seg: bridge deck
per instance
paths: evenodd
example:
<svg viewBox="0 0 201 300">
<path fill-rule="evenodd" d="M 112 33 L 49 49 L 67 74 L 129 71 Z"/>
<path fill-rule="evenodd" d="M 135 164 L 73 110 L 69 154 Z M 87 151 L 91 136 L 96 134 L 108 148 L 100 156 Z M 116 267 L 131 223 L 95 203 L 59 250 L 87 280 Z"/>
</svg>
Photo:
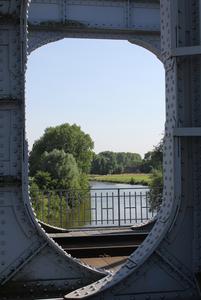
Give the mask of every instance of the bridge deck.
<svg viewBox="0 0 201 300">
<path fill-rule="evenodd" d="M 102 256 L 104 257 L 88 258 L 81 258 L 81 260 L 82 262 L 92 266 L 96 268 L 104 269 L 108 271 L 114 271 L 120 268 L 126 261 L 128 257 L 129 256 L 122 256 L 114 257 Z"/>
<path fill-rule="evenodd" d="M 53 238 L 56 237 L 65 237 L 82 236 L 88 236 L 104 234 L 124 234 L 136 232 L 139 232 L 139 230 L 133 230 L 129 227 L 122 228 L 122 227 L 115 228 L 109 227 L 110 228 L 106 228 L 88 229 L 85 230 L 81 229 L 70 229 L 70 231 L 65 232 L 49 233 L 49 236 Z"/>
<path fill-rule="evenodd" d="M 108 270 L 114 271 L 118 269 L 122 264 L 124 264 L 127 258 L 142 242 L 147 235 L 148 231 L 137 230 L 133 230 L 130 228 L 118 228 L 100 229 L 93 230 L 72 230 L 68 232 L 56 233 L 50 233 L 49 236 L 55 240 L 59 244 L 69 253 L 78 258 L 83 262 L 96 268 L 102 268 Z"/>
</svg>

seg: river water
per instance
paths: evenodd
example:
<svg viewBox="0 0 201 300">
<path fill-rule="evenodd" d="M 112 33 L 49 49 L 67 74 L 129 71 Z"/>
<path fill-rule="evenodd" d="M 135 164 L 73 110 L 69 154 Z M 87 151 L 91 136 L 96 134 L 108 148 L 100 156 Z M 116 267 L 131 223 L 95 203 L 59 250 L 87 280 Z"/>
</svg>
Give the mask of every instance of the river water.
<svg viewBox="0 0 201 300">
<path fill-rule="evenodd" d="M 119 226 L 129 225 L 131 224 L 140 223 L 152 217 L 152 213 L 149 212 L 147 195 L 146 192 L 150 189 L 147 187 L 139 185 L 135 185 L 116 183 L 99 182 L 93 181 L 89 181 L 91 188 L 91 206 L 92 210 L 91 217 L 93 221 L 93 226 L 106 226 L 110 225 Z"/>
<path fill-rule="evenodd" d="M 112 188 L 117 189 L 128 189 L 133 190 L 134 188 L 141 191 L 147 189 L 148 191 L 148 187 L 147 187 L 140 185 L 133 185 L 129 184 L 115 183 L 102 182 L 94 181 L 89 181 L 89 183 L 91 187 L 92 190 L 97 189 L 108 189 Z"/>
</svg>

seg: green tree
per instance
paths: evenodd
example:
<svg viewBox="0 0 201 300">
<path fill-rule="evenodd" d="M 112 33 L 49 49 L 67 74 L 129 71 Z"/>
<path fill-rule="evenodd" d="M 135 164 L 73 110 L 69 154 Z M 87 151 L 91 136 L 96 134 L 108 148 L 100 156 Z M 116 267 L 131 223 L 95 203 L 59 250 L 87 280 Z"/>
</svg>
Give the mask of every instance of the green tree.
<svg viewBox="0 0 201 300">
<path fill-rule="evenodd" d="M 163 163 L 163 139 L 161 139 L 159 143 L 155 146 L 154 147 L 153 151 L 148 151 L 145 155 L 143 160 L 142 163 L 143 166 L 141 171 L 145 173 L 149 173 L 152 172 L 153 169 L 159 170 L 162 169 Z"/>
<path fill-rule="evenodd" d="M 116 157 L 115 153 L 110 151 L 106 151 L 99 153 L 100 156 L 105 158 L 107 160 L 104 160 L 106 163 L 104 170 L 104 174 L 112 174 L 115 170 L 117 168 L 117 164 Z"/>
<path fill-rule="evenodd" d="M 118 174 L 122 174 L 124 171 L 124 167 L 121 165 L 120 164 L 117 168 L 117 172 Z"/>
<path fill-rule="evenodd" d="M 129 167 L 133 167 L 137 165 L 142 162 L 142 158 L 141 158 L 140 154 L 127 152 L 128 153 L 122 152 L 117 152 L 116 154 L 115 152 L 117 163 L 117 164 L 121 164 L 121 165 Z"/>
<path fill-rule="evenodd" d="M 77 189 L 80 187 L 79 182 L 80 176 L 80 172 L 75 160 L 75 159 L 72 154 L 66 153 L 65 154 L 64 150 L 59 150 L 55 149 L 49 153 L 48 152 L 44 152 L 44 153 L 41 157 L 41 171 L 50 174 L 51 179 L 55 181 L 58 189 Z"/>
<path fill-rule="evenodd" d="M 57 188 L 57 184 L 58 180 L 56 179 L 52 179 L 50 175 L 50 173 L 41 171 L 37 171 L 37 172 L 33 180 L 33 183 L 37 185 L 38 188 L 44 190 L 51 189 L 55 189 Z M 32 189 L 34 188 L 31 185 Z"/>
<path fill-rule="evenodd" d="M 93 155 L 91 171 L 91 174 L 98 174 L 102 175 L 109 174 L 113 173 L 116 169 L 117 172 L 118 165 L 121 165 L 122 167 L 126 166 L 130 166 L 132 167 L 137 165 L 142 162 L 142 160 L 140 154 L 135 153 L 115 152 L 109 151 L 105 151 L 98 154 L 98 155 L 94 153 Z"/>
<path fill-rule="evenodd" d="M 82 173 L 78 167 L 74 158 L 72 154 L 66 153 L 62 150 L 55 149 L 49 153 L 45 151 L 41 158 L 41 170 L 37 171 L 30 189 L 30 194 L 32 199 L 32 203 L 35 210 L 42 216 L 42 208 L 46 209 L 47 204 L 52 210 L 56 204 L 56 211 L 58 212 L 60 209 L 61 195 L 60 191 L 44 191 L 44 202 L 42 206 L 40 194 L 41 195 L 42 191 L 34 191 L 39 189 L 43 190 L 66 189 L 69 191 L 62 199 L 62 204 L 65 209 L 67 202 L 69 207 L 76 206 L 77 204 L 77 196 L 88 195 L 87 191 L 83 191 L 83 189 L 89 189 L 89 185 L 88 183 L 86 174 Z M 45 195 L 49 195 L 50 202 L 45 196 Z"/>
<path fill-rule="evenodd" d="M 93 153 L 92 161 L 91 166 L 91 172 L 89 173 L 94 174 L 102 174 L 101 171 L 101 156 L 95 153 Z"/>
<path fill-rule="evenodd" d="M 148 199 L 150 206 L 150 211 L 153 211 L 158 212 L 160 209 L 163 198 L 163 172 L 164 171 L 160 170 L 153 169 L 152 172 L 151 176 L 150 174 L 151 182 L 149 185 L 151 187 L 149 192 L 148 193 Z"/>
<path fill-rule="evenodd" d="M 66 123 L 59 126 L 46 128 L 44 133 L 42 137 L 34 142 L 34 144 L 29 156 L 29 164 L 30 176 L 35 176 L 36 172 L 41 169 L 42 160 L 42 156 L 45 151 L 49 153 L 55 149 L 62 150 L 66 153 L 72 154 L 75 159 L 78 166 L 82 172 L 88 174 L 90 170 L 92 157 L 92 151 L 94 144 L 90 136 L 91 135 L 86 134 L 82 131 L 80 127 L 75 124 L 71 126 L 67 123 Z"/>
<path fill-rule="evenodd" d="M 151 163 L 150 165 L 152 174 L 150 175 L 151 181 L 149 185 L 151 187 L 148 196 L 148 198 L 150 206 L 150 210 L 158 212 L 160 209 L 163 197 L 163 142 L 162 138 L 158 144 L 159 145 L 154 146 L 154 148 L 153 152 L 149 152 L 151 153 L 150 158 Z"/>
</svg>

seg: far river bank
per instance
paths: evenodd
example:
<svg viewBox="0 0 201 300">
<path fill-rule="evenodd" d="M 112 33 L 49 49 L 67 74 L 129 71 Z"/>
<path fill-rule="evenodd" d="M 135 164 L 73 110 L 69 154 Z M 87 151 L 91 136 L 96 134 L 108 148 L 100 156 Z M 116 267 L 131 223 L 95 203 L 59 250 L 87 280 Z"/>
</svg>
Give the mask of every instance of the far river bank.
<svg viewBox="0 0 201 300">
<path fill-rule="evenodd" d="M 95 175 L 91 174 L 89 175 L 88 176 L 88 181 L 106 182 L 111 183 L 118 183 L 136 185 L 149 186 L 150 180 L 151 182 L 150 175 L 151 174 L 121 174 L 103 175 Z"/>
</svg>

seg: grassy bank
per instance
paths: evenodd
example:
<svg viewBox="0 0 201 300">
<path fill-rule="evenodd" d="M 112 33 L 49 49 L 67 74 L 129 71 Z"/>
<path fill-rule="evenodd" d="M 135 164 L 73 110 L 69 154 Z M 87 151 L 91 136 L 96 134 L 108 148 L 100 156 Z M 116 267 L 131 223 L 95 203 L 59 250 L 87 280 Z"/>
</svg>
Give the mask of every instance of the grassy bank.
<svg viewBox="0 0 201 300">
<path fill-rule="evenodd" d="M 145 185 L 145 186 L 149 185 L 150 179 L 150 174 L 114 174 L 112 175 L 88 175 L 88 180 L 91 181 L 108 182 L 119 183 L 130 184 L 134 184 Z"/>
</svg>

